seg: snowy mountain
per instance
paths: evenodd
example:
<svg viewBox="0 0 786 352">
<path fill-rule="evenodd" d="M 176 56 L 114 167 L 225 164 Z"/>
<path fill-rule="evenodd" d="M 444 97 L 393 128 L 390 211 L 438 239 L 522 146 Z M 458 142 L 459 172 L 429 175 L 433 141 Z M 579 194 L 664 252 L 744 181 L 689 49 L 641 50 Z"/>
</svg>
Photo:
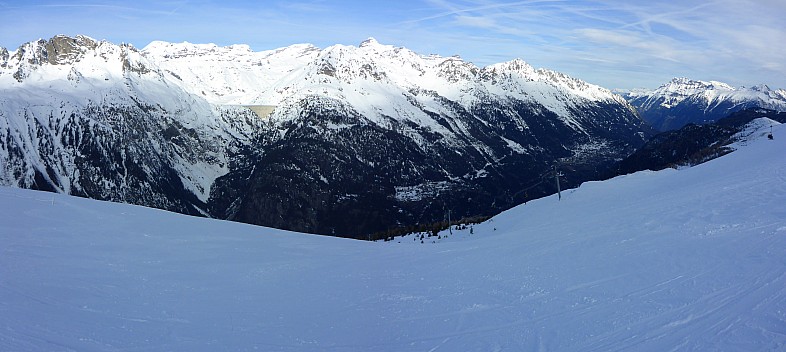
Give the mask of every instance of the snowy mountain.
<svg viewBox="0 0 786 352">
<path fill-rule="evenodd" d="M 253 114 L 244 109 L 211 105 L 168 81 L 163 74 L 133 47 L 102 42 L 81 36 L 74 38 L 59 36 L 47 41 L 41 40 L 28 43 L 6 56 L 0 65 L 0 184 L 54 191 L 98 199 L 128 202 L 201 215 L 215 179 L 229 171 L 229 152 L 251 142 Z"/>
<path fill-rule="evenodd" d="M 337 45 L 322 49 L 304 44 L 255 53 L 248 46 L 153 42 L 142 50 L 81 37 L 60 37 L 32 42 L 2 56 L 0 75 L 0 112 L 7 124 L 0 129 L 2 184 L 57 191 L 101 199 L 120 200 L 178 211 L 314 233 L 356 236 L 393 227 L 441 220 L 448 209 L 457 217 L 496 213 L 526 200 L 554 191 L 543 179 L 556 163 L 567 172 L 565 182 L 572 185 L 595 177 L 644 142 L 648 132 L 628 103 L 610 91 L 549 70 L 534 68 L 520 60 L 480 68 L 457 57 L 422 56 L 404 48 L 383 45 L 370 38 L 356 47 Z M 254 106 L 268 112 L 257 115 L 240 106 Z"/>
<path fill-rule="evenodd" d="M 130 350 L 161 351 L 266 350 L 289 351 L 675 351 L 781 351 L 786 345 L 786 261 L 786 161 L 786 129 L 776 124 L 773 141 L 762 137 L 770 128 L 756 130 L 732 153 L 695 167 L 633 174 L 602 182 L 589 182 L 563 193 L 561 202 L 554 195 L 518 206 L 470 229 L 445 231 L 422 244 L 411 236 L 391 242 L 366 242 L 297 234 L 247 225 L 178 215 L 153 209 L 3 187 L 0 192 L 0 351 L 76 350 L 81 351 Z"/>
<path fill-rule="evenodd" d="M 628 101 L 637 108 L 644 119 L 657 129 L 663 131 L 677 129 L 690 123 L 701 124 L 716 121 L 734 112 L 749 108 L 762 108 L 780 111 L 786 111 L 786 89 L 773 90 L 765 85 L 735 88 L 725 83 L 713 81 L 706 82 L 684 78 L 676 78 L 653 91 L 645 90 L 635 90 L 625 94 Z"/>
</svg>

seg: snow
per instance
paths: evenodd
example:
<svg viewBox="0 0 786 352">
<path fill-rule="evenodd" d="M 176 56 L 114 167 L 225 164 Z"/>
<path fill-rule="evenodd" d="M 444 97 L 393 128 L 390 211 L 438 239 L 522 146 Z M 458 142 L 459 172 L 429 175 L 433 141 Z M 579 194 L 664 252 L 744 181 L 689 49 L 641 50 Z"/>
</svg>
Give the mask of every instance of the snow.
<svg viewBox="0 0 786 352">
<path fill-rule="evenodd" d="M 509 148 L 515 152 L 520 154 L 524 154 L 528 152 L 527 151 L 524 147 L 517 143 L 513 141 L 503 137 L 499 137 L 508 145 Z"/>
<path fill-rule="evenodd" d="M 59 64 L 31 64 L 28 59 L 32 60 L 41 43 L 33 42 L 23 45 L 25 57 L 0 68 L 0 118 L 0 136 L 14 140 L 16 145 L 24 146 L 26 164 L 34 168 L 23 170 L 24 178 L 31 184 L 35 168 L 48 178 L 46 157 L 60 162 L 51 166 L 63 192 L 70 193 L 81 188 L 74 160 L 78 157 L 73 147 L 62 141 L 62 135 L 74 132 L 65 129 L 72 113 L 82 119 L 96 119 L 96 116 L 84 112 L 90 108 L 108 109 L 133 107 L 141 103 L 155 108 L 154 116 L 162 126 L 172 122 L 195 131 L 200 137 L 195 143 L 201 148 L 196 156 L 191 150 L 166 156 L 173 159 L 183 185 L 202 201 L 208 201 L 211 188 L 216 179 L 228 172 L 229 147 L 223 146 L 234 139 L 247 143 L 253 127 L 241 120 L 227 121 L 219 116 L 223 111 L 239 117 L 244 116 L 240 107 L 217 107 L 195 94 L 191 94 L 181 88 L 177 79 L 167 75 L 135 48 L 96 41 L 96 48 L 80 47 L 78 55 L 70 62 Z M 0 149 L 0 184 L 16 184 L 18 178 L 10 168 L 8 151 Z M 45 128 L 49 138 L 54 144 L 52 153 L 40 148 L 37 141 L 43 137 L 33 135 L 34 121 Z M 118 132 L 121 126 L 109 126 L 110 121 L 90 120 L 91 124 L 100 122 L 102 130 Z M 17 69 L 24 69 L 28 75 L 20 83 L 13 76 Z M 247 46 L 238 45 L 225 48 L 234 52 L 251 52 Z M 124 72 L 124 63 L 141 70 Z M 210 50 L 211 45 L 201 45 L 202 50 Z M 162 43 L 155 43 L 150 46 L 155 48 Z M 84 36 L 80 40 L 92 40 Z"/>
<path fill-rule="evenodd" d="M 288 76 L 297 75 L 297 69 L 314 59 L 318 49 L 308 44 L 299 44 L 275 50 L 254 52 L 246 45 L 235 45 L 220 47 L 214 44 L 171 43 L 159 41 L 154 41 L 142 50 L 143 54 L 152 60 L 178 84 L 184 89 L 194 94 L 201 95 L 213 104 L 240 105 L 277 105 L 286 92 L 283 88 L 275 85 L 279 82 L 286 81 Z"/>
<path fill-rule="evenodd" d="M 771 129 L 780 124 L 779 122 L 766 117 L 755 119 L 747 124 L 742 130 L 734 135 L 731 139 L 737 141 L 729 145 L 730 148 L 735 149 L 745 146 L 752 141 L 765 137 L 770 134 Z"/>
<path fill-rule="evenodd" d="M 561 202 L 552 196 L 526 203 L 469 229 L 440 232 L 440 238 L 407 236 L 391 242 L 365 242 L 293 233 L 235 223 L 185 216 L 146 208 L 12 188 L 0 189 L 0 350 L 157 351 L 266 350 L 289 351 L 511 351 L 532 350 L 575 351 L 647 351 L 696 350 L 783 351 L 786 343 L 786 129 L 776 124 L 772 141 L 758 133 L 733 153 L 691 168 L 637 173 L 564 191 Z"/>
<path fill-rule="evenodd" d="M 436 98 L 451 100 L 469 110 L 487 96 L 498 100 L 515 99 L 537 103 L 554 112 L 568 125 L 580 131 L 583 126 L 571 112 L 577 107 L 596 102 L 624 103 L 623 99 L 607 90 L 550 70 L 536 69 L 520 60 L 480 68 L 457 57 L 423 56 L 405 48 L 381 44 L 372 37 L 357 46 L 335 45 L 322 49 L 304 43 L 274 50 L 255 52 L 242 45 L 223 47 L 207 44 L 153 42 L 142 50 L 143 55 L 169 74 L 171 81 L 190 93 L 201 96 L 213 104 L 281 106 L 311 99 L 315 96 L 346 102 L 354 110 L 381 126 L 388 124 L 389 119 L 409 120 L 420 126 L 425 126 L 449 139 L 456 139 L 452 132 L 431 118 L 425 111 L 447 116 L 456 115 Z M 275 119 L 284 120 L 298 115 L 283 113 L 292 109 L 283 108 L 275 113 Z M 414 90 L 430 93 L 412 95 Z"/>
</svg>

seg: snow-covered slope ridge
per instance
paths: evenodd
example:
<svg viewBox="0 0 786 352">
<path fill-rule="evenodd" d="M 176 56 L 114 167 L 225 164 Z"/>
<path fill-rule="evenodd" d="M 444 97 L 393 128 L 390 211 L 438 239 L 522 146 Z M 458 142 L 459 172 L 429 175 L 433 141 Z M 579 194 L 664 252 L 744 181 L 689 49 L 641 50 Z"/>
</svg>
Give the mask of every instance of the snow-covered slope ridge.
<svg viewBox="0 0 786 352">
<path fill-rule="evenodd" d="M 173 194 L 161 194 L 157 182 L 166 182 L 171 189 L 182 187 L 203 202 L 207 200 L 213 180 L 228 171 L 227 147 L 233 143 L 246 141 L 252 131 L 249 123 L 242 119 L 248 113 L 243 110 L 215 107 L 200 97 L 182 90 L 136 49 L 128 45 L 118 45 L 81 36 L 73 38 L 57 36 L 51 39 L 30 42 L 11 52 L 0 50 L 0 149 L 0 184 L 28 187 L 45 183 L 57 191 L 105 199 L 122 200 L 168 208 L 190 207 L 186 204 L 172 205 Z"/>
<path fill-rule="evenodd" d="M 786 345 L 786 170 L 786 129 L 775 125 L 774 140 L 753 139 L 733 153 L 692 168 L 638 173 L 602 182 L 591 182 L 563 193 L 561 202 L 551 196 L 511 209 L 488 222 L 425 245 L 406 237 L 399 243 L 372 243 L 290 233 L 233 223 L 182 216 L 145 208 L 10 188 L 0 189 L 0 350 L 131 350 L 164 351 L 183 350 L 378 351 L 661 351 L 686 350 L 782 351 Z"/>
</svg>

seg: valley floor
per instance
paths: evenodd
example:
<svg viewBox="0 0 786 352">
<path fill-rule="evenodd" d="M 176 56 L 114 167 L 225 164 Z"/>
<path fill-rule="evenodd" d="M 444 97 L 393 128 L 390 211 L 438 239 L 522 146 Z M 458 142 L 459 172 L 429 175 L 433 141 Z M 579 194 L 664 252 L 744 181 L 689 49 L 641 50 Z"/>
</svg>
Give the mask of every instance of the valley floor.
<svg viewBox="0 0 786 352">
<path fill-rule="evenodd" d="M 227 222 L 185 216 L 141 207 L 0 187 L 0 351 L 211 351 L 215 350 L 310 351 L 668 351 L 672 350 L 779 351 L 786 349 L 786 129 L 777 126 L 773 142 L 764 138 L 747 143 L 734 153 L 692 168 L 639 173 L 601 182 L 591 182 L 563 193 L 562 201 L 550 196 L 512 209 L 487 222 L 439 239 L 426 237 L 423 244 L 412 236 L 376 243 L 299 234 Z"/>
</svg>

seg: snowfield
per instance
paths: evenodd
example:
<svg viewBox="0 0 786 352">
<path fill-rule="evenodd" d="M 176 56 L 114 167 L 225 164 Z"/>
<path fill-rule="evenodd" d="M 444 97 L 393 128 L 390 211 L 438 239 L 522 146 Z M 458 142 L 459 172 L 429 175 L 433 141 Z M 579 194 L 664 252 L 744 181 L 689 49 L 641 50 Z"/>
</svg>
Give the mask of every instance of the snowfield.
<svg viewBox="0 0 786 352">
<path fill-rule="evenodd" d="M 731 154 L 692 168 L 637 173 L 603 182 L 591 182 L 564 192 L 560 202 L 555 195 L 521 205 L 469 230 L 454 230 L 450 237 L 398 238 L 392 242 L 365 242 L 292 233 L 240 224 L 185 216 L 152 209 L 12 188 L 0 189 L 0 351 L 520 351 L 711 351 L 783 351 L 786 347 L 786 128 L 774 127 L 775 140 L 761 138 L 763 132 Z"/>
</svg>

